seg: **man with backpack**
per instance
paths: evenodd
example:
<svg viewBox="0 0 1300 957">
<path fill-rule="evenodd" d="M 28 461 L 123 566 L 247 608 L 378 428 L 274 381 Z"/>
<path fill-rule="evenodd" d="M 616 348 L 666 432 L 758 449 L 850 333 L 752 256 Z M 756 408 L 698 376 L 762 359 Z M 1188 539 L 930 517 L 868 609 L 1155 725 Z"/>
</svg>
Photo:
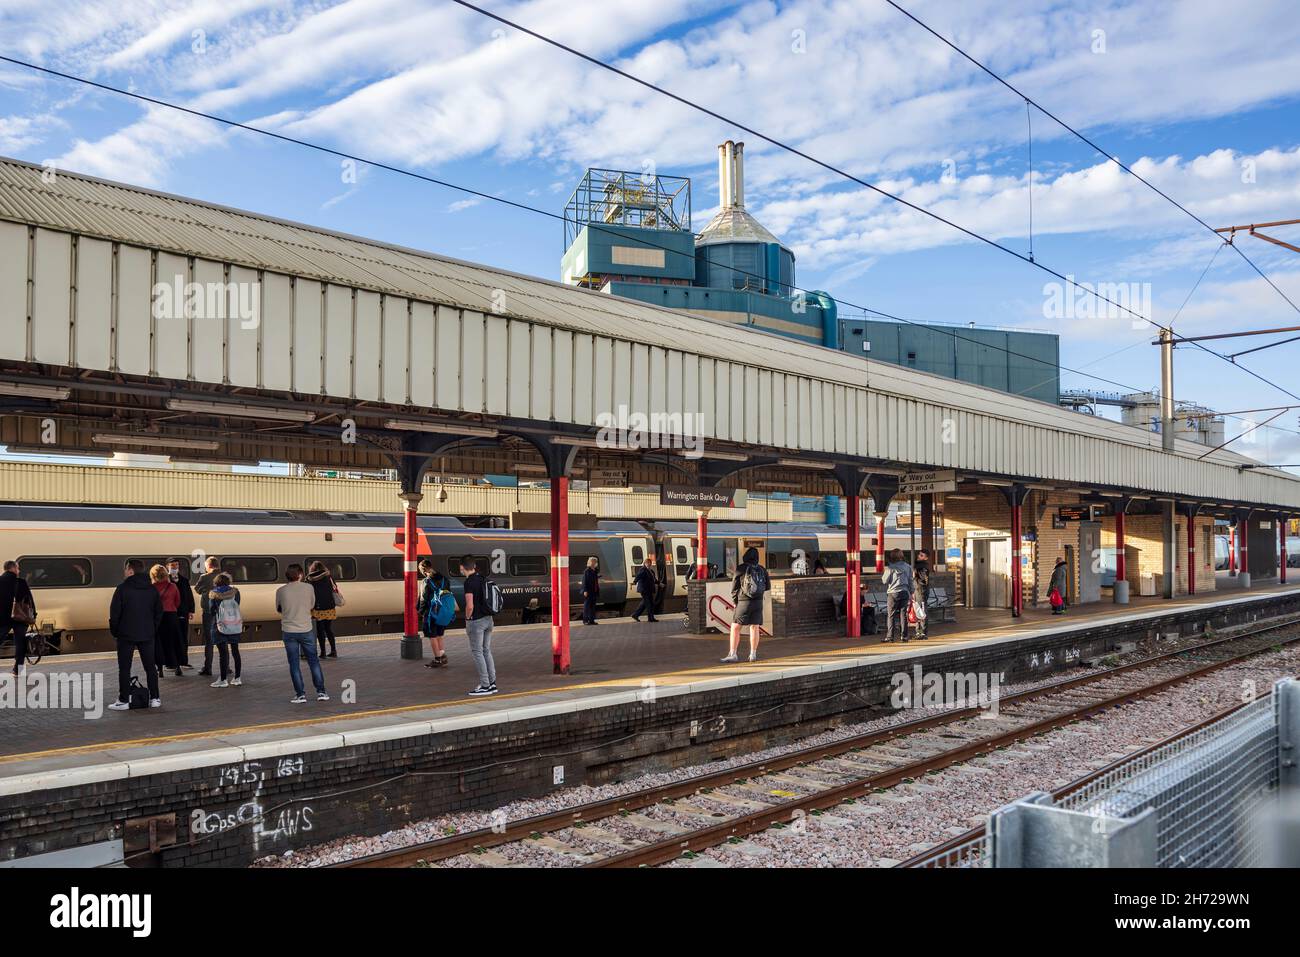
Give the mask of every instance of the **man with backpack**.
<svg viewBox="0 0 1300 957">
<path fill-rule="evenodd" d="M 145 671 L 148 690 L 148 708 L 161 707 L 158 676 L 154 651 L 155 638 L 163 618 L 162 600 L 145 572 L 144 561 L 130 558 L 125 565 L 125 579 L 115 588 L 110 605 L 109 632 L 117 641 L 119 684 L 118 700 L 109 705 L 110 710 L 127 710 L 130 706 L 133 656 L 138 651 Z"/>
<path fill-rule="evenodd" d="M 461 572 L 464 576 L 466 631 L 479 682 L 478 686 L 469 692 L 470 696 L 488 696 L 498 693 L 494 660 L 490 649 L 494 623 L 493 615 L 501 609 L 502 600 L 500 590 L 495 582 L 489 581 L 478 571 L 474 557 L 467 554 L 460 561 Z"/>
<path fill-rule="evenodd" d="M 301 564 L 289 564 L 286 573 L 287 584 L 277 589 L 275 597 L 277 611 L 281 614 L 282 635 L 295 694 L 290 703 L 297 704 L 306 703 L 305 691 L 299 660 L 306 656 L 318 700 L 322 702 L 331 700 L 325 689 L 325 681 L 316 649 L 314 624 L 311 614 L 315 601 L 314 587 L 303 580 L 304 570 Z"/>
<path fill-rule="evenodd" d="M 443 638 L 446 628 L 454 618 L 458 609 L 454 595 L 450 591 L 445 577 L 434 569 L 433 563 L 428 559 L 422 559 L 417 567 L 422 580 L 421 592 L 417 604 L 417 613 L 421 628 L 430 640 L 433 659 L 424 667 L 435 668 L 448 666 L 448 658 L 445 652 Z"/>
<path fill-rule="evenodd" d="M 733 581 L 732 596 L 735 607 L 730 633 L 729 654 L 721 660 L 724 664 L 737 662 L 741 627 L 749 625 L 749 662 L 756 662 L 763 618 L 764 594 L 770 589 L 770 581 L 767 571 L 760 563 L 757 550 L 751 547 L 744 553 L 742 562 Z"/>
</svg>

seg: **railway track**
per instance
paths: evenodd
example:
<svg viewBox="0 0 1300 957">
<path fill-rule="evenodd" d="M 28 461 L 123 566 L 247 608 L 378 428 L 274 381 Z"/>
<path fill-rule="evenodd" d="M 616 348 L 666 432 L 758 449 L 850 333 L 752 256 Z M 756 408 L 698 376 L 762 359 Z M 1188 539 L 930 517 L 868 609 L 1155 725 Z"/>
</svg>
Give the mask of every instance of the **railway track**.
<svg viewBox="0 0 1300 957">
<path fill-rule="evenodd" d="M 495 849 L 517 844 L 553 854 L 556 861 L 582 867 L 629 867 L 657 865 L 774 827 L 790 825 L 805 815 L 856 800 L 1216 671 L 1277 647 L 1300 641 L 1300 634 L 1278 639 L 1275 632 L 1300 623 L 1298 616 L 1189 647 L 1002 697 L 995 718 L 976 706 L 954 708 L 867 733 L 604 800 L 330 865 L 336 867 L 384 867 L 429 866 L 470 853 L 478 866 L 513 866 L 514 860 Z"/>
</svg>

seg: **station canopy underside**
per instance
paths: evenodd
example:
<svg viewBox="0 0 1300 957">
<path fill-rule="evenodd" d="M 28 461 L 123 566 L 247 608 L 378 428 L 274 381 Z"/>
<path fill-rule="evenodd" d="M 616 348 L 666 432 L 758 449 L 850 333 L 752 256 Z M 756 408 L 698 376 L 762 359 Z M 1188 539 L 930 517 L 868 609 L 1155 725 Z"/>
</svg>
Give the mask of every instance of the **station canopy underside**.
<svg viewBox="0 0 1300 957">
<path fill-rule="evenodd" d="M 428 422 L 443 436 L 465 428 L 464 444 L 442 454 L 436 470 L 467 475 L 526 473 L 543 462 L 536 448 L 557 436 L 592 439 L 602 426 L 647 423 L 740 469 L 746 454 L 763 463 L 722 483 L 830 495 L 841 487 L 827 471 L 776 464 L 782 458 L 882 469 L 954 469 L 966 477 L 1006 478 L 1053 487 L 1141 492 L 1184 499 L 1300 511 L 1300 480 L 1281 470 L 1240 468 L 1253 460 L 1182 440 L 1166 454 L 1156 434 L 1029 399 L 617 297 L 191 200 L 0 159 L 0 383 L 7 382 L 0 442 L 53 451 L 168 451 L 183 461 L 295 461 L 322 466 L 389 468 L 410 452 L 410 431 L 388 423 Z M 630 483 L 682 482 L 697 468 L 680 450 L 651 452 L 584 447 L 575 460 L 580 469 L 624 469 Z M 261 420 L 193 406 L 206 400 L 298 410 L 304 421 Z M 66 398 L 40 398 L 40 386 L 70 389 Z"/>
</svg>

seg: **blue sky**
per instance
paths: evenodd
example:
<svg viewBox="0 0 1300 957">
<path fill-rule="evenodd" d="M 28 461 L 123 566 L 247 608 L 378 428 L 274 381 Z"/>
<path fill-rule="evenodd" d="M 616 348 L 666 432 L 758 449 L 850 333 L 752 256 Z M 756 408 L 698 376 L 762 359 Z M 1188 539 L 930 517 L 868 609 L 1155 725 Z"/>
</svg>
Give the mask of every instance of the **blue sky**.
<svg viewBox="0 0 1300 957">
<path fill-rule="evenodd" d="M 907 318 L 1045 329 L 1062 335 L 1062 364 L 1139 389 L 1158 385 L 1158 354 L 1131 319 L 1045 316 L 1047 275 L 786 153 L 444 0 L 113 2 L 0 0 L 0 52 L 199 108 L 558 212 L 588 164 L 691 176 L 697 229 L 717 206 L 716 143 L 745 138 L 747 206 L 797 252 L 800 285 Z M 684 95 L 1022 251 L 1029 249 L 1026 105 L 881 0 L 726 3 L 677 0 L 538 0 L 484 5 Z M 904 5 L 1215 226 L 1300 217 L 1300 23 L 1292 1 L 1142 0 L 912 0 Z M 0 153 L 557 279 L 562 236 L 560 223 L 363 166 L 355 183 L 345 182 L 337 159 L 6 66 L 0 67 Z M 1039 262 L 1090 283 L 1149 285 L 1154 319 L 1170 321 L 1217 250 L 1210 233 L 1036 112 L 1034 116 L 1034 253 Z M 1300 324 L 1300 316 L 1226 248 L 1177 319 L 1184 334 Z M 1175 394 L 1222 409 L 1249 409 L 1295 401 L 1220 360 L 1180 348 Z M 1294 410 L 1235 449 L 1271 462 L 1300 462 L 1300 417 Z M 1237 243 L 1299 304 L 1300 256 L 1251 238 Z M 1243 364 L 1295 391 L 1298 343 L 1248 357 Z M 1115 390 L 1113 384 L 1066 373 L 1063 386 Z M 1262 417 L 1229 421 L 1230 435 Z M 1300 243 L 1300 226 L 1276 234 Z"/>
</svg>

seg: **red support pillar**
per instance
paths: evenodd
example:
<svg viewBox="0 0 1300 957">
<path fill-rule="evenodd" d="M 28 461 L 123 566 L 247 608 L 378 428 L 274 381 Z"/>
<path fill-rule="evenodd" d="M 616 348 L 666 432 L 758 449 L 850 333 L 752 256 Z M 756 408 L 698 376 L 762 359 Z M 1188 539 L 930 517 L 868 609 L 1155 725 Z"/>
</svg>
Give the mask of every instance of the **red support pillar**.
<svg viewBox="0 0 1300 957">
<path fill-rule="evenodd" d="M 1017 498 L 1011 508 L 1011 528 L 1012 546 L 1011 610 L 1013 617 L 1020 617 L 1023 607 L 1023 584 L 1021 555 L 1022 551 L 1022 506 Z"/>
<path fill-rule="evenodd" d="M 1187 590 L 1189 595 L 1194 595 L 1196 591 L 1196 576 L 1197 568 L 1196 563 L 1194 519 L 1193 511 L 1189 510 L 1187 517 L 1187 573 L 1188 583 Z"/>
<path fill-rule="evenodd" d="M 875 571 L 877 575 L 883 575 L 885 564 L 885 528 L 887 513 L 877 512 L 876 517 L 876 538 L 875 561 Z M 855 495 L 854 500 L 858 500 Z"/>
<path fill-rule="evenodd" d="M 404 494 L 403 583 L 403 624 L 404 648 L 410 647 L 412 643 L 419 649 L 419 628 L 416 609 L 418 592 L 417 573 L 418 524 L 417 519 L 421 494 Z M 422 657 L 422 650 L 418 656 Z"/>
<path fill-rule="evenodd" d="M 551 478 L 550 487 L 550 547 L 551 587 L 553 674 L 568 674 L 570 669 L 569 556 L 568 527 L 569 516 L 568 501 L 568 477 Z"/>
<path fill-rule="evenodd" d="M 846 636 L 850 638 L 859 638 L 861 627 L 861 597 L 860 496 L 850 494 L 847 498 L 846 565 L 846 601 L 845 606 Z"/>
<path fill-rule="evenodd" d="M 708 580 L 708 512 L 705 508 L 697 511 L 697 545 L 696 568 L 696 579 L 702 581 Z"/>
<path fill-rule="evenodd" d="M 1237 528 L 1235 520 L 1229 528 L 1229 574 L 1235 576 L 1237 572 L 1237 555 L 1236 534 Z"/>
</svg>

